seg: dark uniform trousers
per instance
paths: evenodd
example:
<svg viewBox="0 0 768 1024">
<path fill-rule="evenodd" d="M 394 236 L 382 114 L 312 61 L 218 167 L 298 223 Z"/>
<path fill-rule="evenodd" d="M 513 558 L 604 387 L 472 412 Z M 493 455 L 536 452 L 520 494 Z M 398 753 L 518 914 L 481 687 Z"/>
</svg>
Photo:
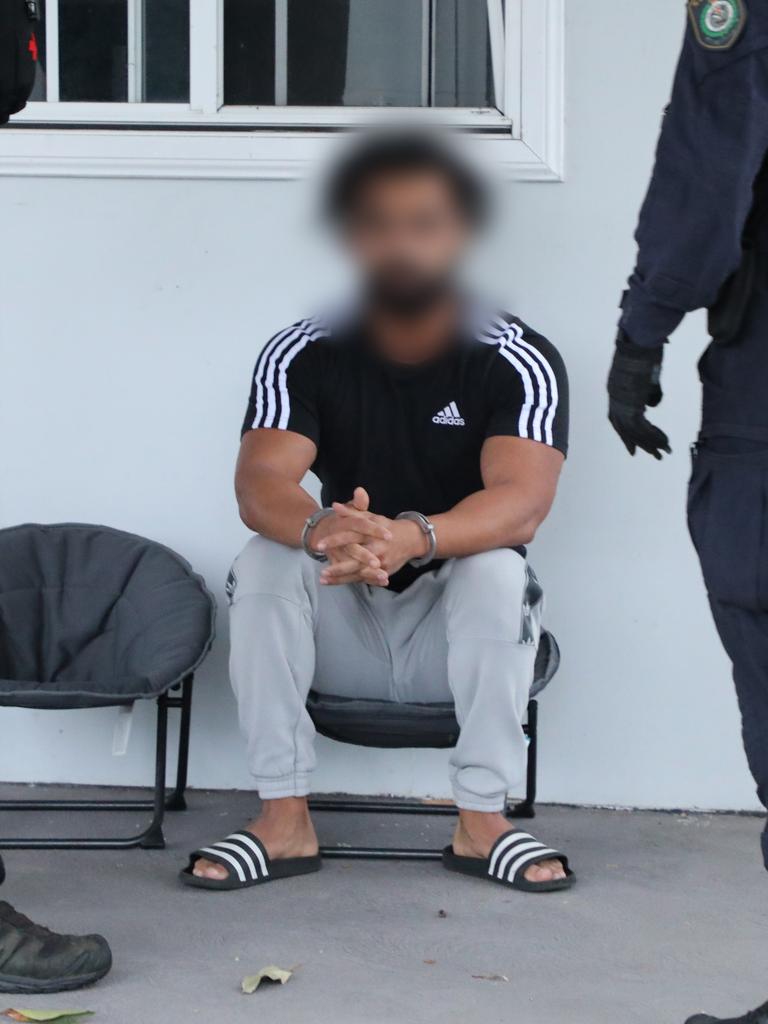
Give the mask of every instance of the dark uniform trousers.
<svg viewBox="0 0 768 1024">
<path fill-rule="evenodd" d="M 743 738 L 750 769 L 757 783 L 759 799 L 768 807 L 768 258 L 760 259 L 753 292 L 739 333 L 729 345 L 713 343 L 702 356 L 699 369 L 703 387 L 703 418 L 699 443 L 693 447 L 693 469 L 689 487 L 688 510 L 689 529 L 699 557 L 716 626 L 731 661 L 742 719 Z M 763 834 L 763 855 L 768 869 L 768 833 Z"/>
</svg>

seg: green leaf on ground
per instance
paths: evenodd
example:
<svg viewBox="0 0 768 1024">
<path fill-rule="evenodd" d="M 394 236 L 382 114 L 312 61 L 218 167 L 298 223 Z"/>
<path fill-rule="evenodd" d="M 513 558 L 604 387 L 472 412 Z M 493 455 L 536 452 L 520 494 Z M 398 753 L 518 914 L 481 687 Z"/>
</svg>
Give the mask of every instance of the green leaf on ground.
<svg viewBox="0 0 768 1024">
<path fill-rule="evenodd" d="M 241 984 L 242 991 L 246 994 L 252 994 L 258 989 L 263 980 L 280 983 L 282 986 L 294 975 L 292 970 L 283 969 L 274 965 L 269 965 L 258 971 L 258 973 L 244 977 Z"/>
<path fill-rule="evenodd" d="M 75 1024 L 82 1019 L 94 1015 L 92 1010 L 37 1010 L 18 1008 L 9 1008 L 1 1012 L 3 1016 L 11 1020 L 22 1022 L 61 1022 L 61 1024 Z"/>
</svg>

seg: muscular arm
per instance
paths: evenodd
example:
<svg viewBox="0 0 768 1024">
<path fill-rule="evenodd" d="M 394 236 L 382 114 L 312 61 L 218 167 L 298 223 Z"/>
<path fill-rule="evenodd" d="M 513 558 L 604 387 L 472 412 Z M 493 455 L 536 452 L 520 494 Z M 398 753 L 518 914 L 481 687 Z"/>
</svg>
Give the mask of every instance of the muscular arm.
<svg viewBox="0 0 768 1024">
<path fill-rule="evenodd" d="M 302 530 L 307 517 L 317 510 L 318 504 L 299 483 L 313 463 L 316 455 L 316 446 L 312 441 L 294 432 L 263 428 L 250 431 L 243 436 L 236 471 L 236 491 L 241 519 L 251 529 L 268 538 L 291 547 L 300 547 Z M 342 543 L 327 552 L 332 567 L 339 572 L 337 582 L 366 582 L 380 586 L 389 582 L 377 556 L 364 545 L 377 540 L 388 541 L 392 535 L 380 517 L 364 514 L 352 529 L 337 516 L 328 517 L 315 527 L 310 537 L 310 543 L 314 546 L 332 534 Z M 359 503 L 359 507 L 367 509 L 367 494 Z"/>
<path fill-rule="evenodd" d="M 448 512 L 431 517 L 437 535 L 437 558 L 462 557 L 501 547 L 511 547 L 529 543 L 548 514 L 554 499 L 564 457 L 558 450 L 538 442 L 514 437 L 496 436 L 487 439 L 481 452 L 481 467 L 484 489 L 469 496 Z"/>
<path fill-rule="evenodd" d="M 301 481 L 314 462 L 316 451 L 314 443 L 302 435 L 289 431 L 273 429 L 258 429 L 247 432 L 242 439 L 236 470 L 235 485 L 240 515 L 246 526 L 264 536 L 289 546 L 299 547 L 304 521 L 318 508 L 318 504 L 301 485 Z"/>
<path fill-rule="evenodd" d="M 436 557 L 442 559 L 467 556 L 502 547 L 514 547 L 530 542 L 551 508 L 564 458 L 558 450 L 538 442 L 507 436 L 494 436 L 485 441 L 481 455 L 481 467 L 484 489 L 469 496 L 448 512 L 428 517 L 435 527 L 437 542 Z M 387 521 L 392 535 L 389 541 L 366 541 L 368 548 L 377 555 L 384 570 L 391 576 L 411 559 L 425 554 L 425 538 L 416 524 L 409 520 Z M 340 518 L 352 525 L 363 515 L 353 508 L 334 504 Z M 331 566 L 323 572 L 325 582 L 343 582 L 343 571 Z M 329 536 L 323 543 L 327 551 L 336 542 Z"/>
</svg>

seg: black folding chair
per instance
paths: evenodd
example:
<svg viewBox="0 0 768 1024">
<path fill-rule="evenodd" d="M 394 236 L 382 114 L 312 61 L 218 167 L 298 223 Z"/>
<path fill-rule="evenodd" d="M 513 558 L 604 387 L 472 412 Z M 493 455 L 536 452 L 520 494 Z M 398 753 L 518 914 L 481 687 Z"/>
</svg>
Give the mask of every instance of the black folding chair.
<svg viewBox="0 0 768 1024">
<path fill-rule="evenodd" d="M 340 742 L 376 748 L 449 748 L 455 746 L 459 733 L 453 703 L 409 704 L 322 695 L 312 690 L 307 706 L 318 733 Z M 522 802 L 508 803 L 506 813 L 509 818 L 533 818 L 535 814 L 538 742 L 538 695 L 549 683 L 560 665 L 560 651 L 553 634 L 543 631 L 537 653 L 533 683 L 524 730 L 528 739 L 526 793 Z M 365 813 L 454 815 L 458 812 L 453 805 L 412 800 L 384 799 L 353 799 L 345 797 L 313 798 L 309 803 L 312 810 Z M 321 848 L 324 857 L 339 858 L 429 860 L 441 858 L 441 851 L 428 849 L 339 846 Z"/>
<path fill-rule="evenodd" d="M 0 530 L 0 706 L 46 709 L 73 709 L 131 705 L 138 700 L 155 700 L 158 706 L 153 800 L 2 800 L 0 810 L 81 811 L 149 811 L 153 815 L 147 827 L 138 834 L 116 838 L 0 838 L 0 849 L 74 849 L 163 848 L 163 813 L 185 808 L 193 675 L 212 645 L 216 606 L 203 581 L 179 555 L 154 541 L 106 527 L 79 524 L 27 525 Z M 180 710 L 180 730 L 175 787 L 168 793 L 165 785 L 168 709 Z"/>
</svg>

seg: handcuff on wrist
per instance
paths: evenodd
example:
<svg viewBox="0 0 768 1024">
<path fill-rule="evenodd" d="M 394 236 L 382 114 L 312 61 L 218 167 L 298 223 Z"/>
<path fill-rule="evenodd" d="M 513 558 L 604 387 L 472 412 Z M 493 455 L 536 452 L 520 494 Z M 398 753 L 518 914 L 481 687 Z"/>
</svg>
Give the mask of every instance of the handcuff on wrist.
<svg viewBox="0 0 768 1024">
<path fill-rule="evenodd" d="M 437 544 L 435 527 L 423 514 L 416 511 L 405 511 L 395 516 L 396 520 L 407 520 L 415 522 L 428 541 L 428 548 L 426 554 L 412 559 L 408 563 L 413 567 L 420 568 L 430 563 L 434 559 L 437 548 Z"/>
<path fill-rule="evenodd" d="M 423 567 L 433 561 L 437 547 L 435 527 L 423 514 L 416 511 L 405 511 L 395 516 L 396 520 L 414 521 L 427 539 L 428 546 L 426 554 L 409 560 L 410 565 L 417 568 Z M 305 553 L 314 560 L 321 562 L 328 562 L 327 555 L 313 549 L 310 544 L 310 536 L 312 531 L 321 521 L 334 513 L 333 508 L 322 508 L 311 514 L 305 521 L 301 535 L 301 545 Z"/>
<path fill-rule="evenodd" d="M 303 527 L 301 535 L 301 545 L 305 553 L 318 562 L 328 562 L 328 556 L 315 550 L 310 546 L 310 535 L 313 529 L 324 519 L 334 514 L 333 508 L 321 508 L 312 513 L 306 520 Z"/>
</svg>

